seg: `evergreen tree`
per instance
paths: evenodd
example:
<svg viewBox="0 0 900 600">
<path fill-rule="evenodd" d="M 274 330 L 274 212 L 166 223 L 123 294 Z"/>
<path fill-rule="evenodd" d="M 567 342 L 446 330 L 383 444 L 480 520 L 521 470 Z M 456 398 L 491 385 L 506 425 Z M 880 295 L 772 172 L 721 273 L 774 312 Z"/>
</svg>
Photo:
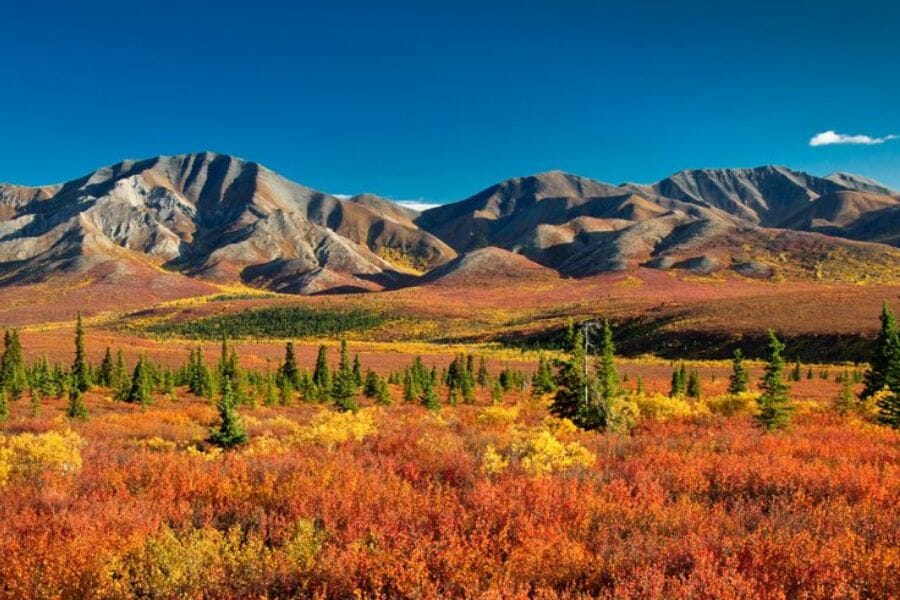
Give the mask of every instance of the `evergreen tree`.
<svg viewBox="0 0 900 600">
<path fill-rule="evenodd" d="M 71 370 L 74 381 L 74 385 L 82 392 L 87 391 L 90 386 L 89 373 L 85 354 L 84 335 L 84 329 L 80 311 L 77 316 L 75 335 L 75 356 Z"/>
<path fill-rule="evenodd" d="M 109 386 L 110 388 L 115 389 L 121 386 L 121 383 L 127 375 L 127 369 L 124 358 L 123 351 L 118 348 L 116 355 L 116 361 L 112 373 Z"/>
<path fill-rule="evenodd" d="M 689 374 L 686 386 L 686 395 L 691 398 L 700 399 L 702 392 L 699 374 L 696 370 L 692 370 Z"/>
<path fill-rule="evenodd" d="M 797 382 L 802 379 L 802 374 L 801 365 L 799 360 L 797 360 L 794 365 L 793 369 L 792 369 L 790 377 L 792 381 Z"/>
<path fill-rule="evenodd" d="M 615 357 L 615 347 L 613 341 L 612 332 L 608 320 L 604 320 L 601 336 L 600 355 L 595 367 L 596 386 L 598 391 L 597 400 L 608 404 L 613 399 L 621 395 L 620 383 L 614 361 Z"/>
<path fill-rule="evenodd" d="M 580 423 L 586 407 L 590 403 L 591 383 L 584 367 L 585 362 L 584 341 L 581 331 L 577 331 L 574 335 L 567 359 L 556 361 L 557 372 L 554 381 L 556 388 L 556 392 L 550 407 L 550 412 L 557 417 L 568 419 L 576 423 Z"/>
<path fill-rule="evenodd" d="M 374 399 L 377 404 L 383 406 L 389 406 L 392 402 L 387 382 L 384 378 L 379 377 L 376 395 Z"/>
<path fill-rule="evenodd" d="M 882 424 L 887 425 L 895 429 L 900 428 L 900 392 L 890 392 L 880 397 L 876 403 L 878 410 L 877 421 Z"/>
<path fill-rule="evenodd" d="M 491 390 L 491 398 L 492 404 L 497 405 L 502 403 L 503 397 L 503 388 L 499 380 L 494 380 Z"/>
<path fill-rule="evenodd" d="M 642 395 L 644 392 L 643 384 L 643 380 L 641 376 L 639 374 L 636 379 L 636 383 L 635 392 L 638 395 Z"/>
<path fill-rule="evenodd" d="M 5 421 L 9 416 L 9 410 L 8 399 L 6 390 L 0 387 L 0 421 Z"/>
<path fill-rule="evenodd" d="M 422 391 L 418 401 L 427 409 L 431 410 L 435 410 L 440 408 L 431 378 L 429 376 L 423 383 Z"/>
<path fill-rule="evenodd" d="M 67 414 L 68 418 L 84 420 L 88 419 L 89 413 L 83 399 L 83 393 L 74 378 L 68 385 L 68 397 Z"/>
<path fill-rule="evenodd" d="M 769 336 L 767 359 L 764 375 L 760 383 L 761 394 L 757 400 L 759 408 L 759 413 L 756 417 L 757 422 L 764 428 L 768 430 L 783 428 L 788 424 L 793 408 L 789 396 L 789 386 L 785 383 L 783 378 L 784 362 L 783 356 L 784 344 L 779 341 L 774 332 L 770 329 Z"/>
<path fill-rule="evenodd" d="M 267 368 L 265 379 L 263 397 L 263 404 L 267 407 L 274 407 L 278 402 L 278 390 L 275 377 L 270 368 Z"/>
<path fill-rule="evenodd" d="M 684 364 L 674 369 L 671 380 L 670 398 L 671 397 L 683 396 L 686 391 L 686 372 Z"/>
<path fill-rule="evenodd" d="M 107 388 L 111 387 L 113 377 L 114 365 L 111 350 L 109 346 L 107 346 L 97 374 L 96 380 L 99 385 Z"/>
<path fill-rule="evenodd" d="M 361 364 L 359 355 L 357 352 L 354 356 L 352 371 L 354 381 L 357 387 L 361 387 L 363 384 L 363 378 Z"/>
<path fill-rule="evenodd" d="M 572 318 L 568 318 L 563 338 L 563 349 L 571 349 L 576 339 L 576 335 L 575 326 Z"/>
<path fill-rule="evenodd" d="M 14 330 L 6 331 L 4 337 L 4 350 L 0 364 L 0 387 L 5 388 L 14 401 L 20 398 L 28 383 L 22 348 L 19 338 L 18 331 Z"/>
<path fill-rule="evenodd" d="M 377 396 L 381 379 L 375 371 L 369 368 L 366 373 L 363 389 L 363 394 L 368 398 L 373 399 Z"/>
<path fill-rule="evenodd" d="M 294 390 L 291 382 L 287 378 L 282 376 L 280 379 L 278 404 L 282 406 L 288 406 L 293 404 L 293 400 Z"/>
<path fill-rule="evenodd" d="M 349 356 L 349 352 L 346 340 L 341 340 L 341 346 L 339 366 L 338 370 L 332 382 L 332 398 L 337 409 L 341 411 L 354 411 L 358 410 L 358 404 L 356 398 L 358 391 L 355 378 Z"/>
<path fill-rule="evenodd" d="M 479 387 L 483 389 L 488 385 L 490 378 L 489 372 L 487 366 L 487 359 L 483 356 L 479 356 L 479 368 L 476 377 L 476 381 Z"/>
<path fill-rule="evenodd" d="M 127 402 L 140 404 L 147 407 L 152 401 L 152 387 L 149 370 L 144 358 L 140 357 L 136 364 L 132 375 L 130 387 L 126 399 Z"/>
<path fill-rule="evenodd" d="M 885 388 L 900 394 L 900 332 L 897 327 L 894 315 L 885 302 L 882 307 L 881 320 L 881 329 L 875 341 L 873 356 L 869 367 L 864 376 L 864 388 L 861 394 L 861 398 L 866 399 Z"/>
<path fill-rule="evenodd" d="M 538 366 L 531 380 L 531 395 L 537 398 L 546 394 L 550 394 L 554 392 L 556 388 L 553 382 L 553 372 L 550 367 L 550 362 L 545 359 L 542 353 L 538 358 Z"/>
<path fill-rule="evenodd" d="M 842 387 L 834 407 L 840 415 L 844 415 L 851 411 L 854 405 L 854 395 L 852 389 L 852 385 L 849 373 L 845 373 L 842 383 Z"/>
<path fill-rule="evenodd" d="M 31 389 L 30 399 L 31 397 L 31 415 L 34 419 L 39 416 L 41 407 L 42 400 L 44 393 L 40 387 L 35 387 Z M 2 393 L 1 389 L 0 393 Z"/>
<path fill-rule="evenodd" d="M 810 380 L 814 379 L 814 373 L 812 367 L 809 367 L 806 376 L 807 380 Z"/>
<path fill-rule="evenodd" d="M 236 412 L 235 402 L 230 378 L 225 377 L 223 385 L 223 390 L 217 405 L 220 418 L 220 424 L 211 434 L 209 441 L 214 444 L 227 449 L 243 444 L 247 441 L 247 434 L 239 417 Z"/>
<path fill-rule="evenodd" d="M 279 370 L 279 375 L 289 381 L 294 388 L 300 388 L 300 375 L 296 360 L 293 342 L 287 341 L 285 349 L 285 355 L 284 360 Z M 326 370 L 327 368 L 327 360 L 326 362 Z"/>
<path fill-rule="evenodd" d="M 734 352 L 732 363 L 732 373 L 729 380 L 728 394 L 739 394 L 747 391 L 749 378 L 748 374 L 743 365 L 743 356 L 741 351 L 738 347 Z"/>
<path fill-rule="evenodd" d="M 318 388 L 327 394 L 330 390 L 331 386 L 331 380 L 330 371 L 327 358 L 327 347 L 324 345 L 320 345 L 313 375 L 313 381 Z"/>
</svg>

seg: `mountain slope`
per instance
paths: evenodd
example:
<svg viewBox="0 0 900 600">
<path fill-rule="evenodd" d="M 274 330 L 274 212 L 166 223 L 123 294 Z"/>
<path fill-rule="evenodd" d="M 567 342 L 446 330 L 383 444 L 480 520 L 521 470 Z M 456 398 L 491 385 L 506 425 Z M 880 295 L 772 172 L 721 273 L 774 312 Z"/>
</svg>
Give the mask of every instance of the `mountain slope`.
<svg viewBox="0 0 900 600">
<path fill-rule="evenodd" d="M 681 171 L 650 186 L 627 184 L 628 189 L 717 208 L 742 219 L 766 227 L 791 228 L 812 231 L 817 229 L 801 225 L 805 216 L 820 197 L 847 192 L 855 192 L 881 196 L 889 203 L 895 191 L 871 179 L 847 173 L 836 173 L 823 178 L 777 166 L 765 166 L 749 169 L 706 169 Z M 831 235 L 881 242 L 881 239 L 859 238 L 858 234 L 844 236 L 840 228 L 831 229 Z"/>
<path fill-rule="evenodd" d="M 260 286 L 299 292 L 314 292 L 335 288 L 375 289 L 398 282 L 411 267 L 427 269 L 452 259 L 456 254 L 440 240 L 412 225 L 409 212 L 393 208 L 392 203 L 373 197 L 344 200 L 298 185 L 255 163 L 224 155 L 202 153 L 122 162 L 56 188 L 26 192 L 8 187 L 0 197 L 0 205 L 7 216 L 0 227 L 0 272 L 6 280 L 39 280 L 57 272 L 79 272 L 101 260 L 123 260 L 123 251 L 188 275 L 223 282 L 241 280 Z"/>
</svg>

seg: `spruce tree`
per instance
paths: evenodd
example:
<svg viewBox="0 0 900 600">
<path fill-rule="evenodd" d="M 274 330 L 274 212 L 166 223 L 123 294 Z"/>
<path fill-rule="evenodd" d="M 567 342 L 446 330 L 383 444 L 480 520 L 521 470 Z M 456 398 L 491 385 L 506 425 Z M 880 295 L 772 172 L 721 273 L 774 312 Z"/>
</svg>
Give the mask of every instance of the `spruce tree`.
<svg viewBox="0 0 900 600">
<path fill-rule="evenodd" d="M 849 373 L 845 373 L 845 376 L 843 377 L 841 390 L 835 404 L 835 408 L 840 415 L 844 415 L 849 412 L 850 412 L 854 404 L 854 395 L 853 395 L 851 378 L 849 377 Z"/>
<path fill-rule="evenodd" d="M 363 378 L 360 358 L 358 353 L 354 355 L 352 371 L 354 381 L 357 387 L 361 387 L 363 384 Z"/>
<path fill-rule="evenodd" d="M 435 410 L 440 408 L 431 378 L 427 378 L 423 383 L 422 391 L 418 401 L 427 409 L 431 410 Z"/>
<path fill-rule="evenodd" d="M 487 365 L 487 359 L 483 356 L 479 356 L 479 366 L 478 371 L 476 377 L 476 381 L 479 387 L 483 389 L 489 384 L 490 377 Z"/>
<path fill-rule="evenodd" d="M 878 399 L 876 403 L 878 410 L 877 421 L 882 424 L 887 425 L 895 429 L 900 428 L 900 392 L 889 392 Z"/>
<path fill-rule="evenodd" d="M 742 352 L 738 347 L 734 352 L 732 363 L 732 373 L 729 379 L 729 386 L 727 390 L 729 394 L 739 394 L 747 391 L 749 378 L 748 374 L 743 365 L 743 356 Z"/>
<path fill-rule="evenodd" d="M 107 346 L 97 374 L 97 383 L 102 386 L 110 389 L 112 382 L 114 366 L 111 350 L 109 346 Z"/>
<path fill-rule="evenodd" d="M 5 388 L 14 401 L 21 397 L 28 383 L 22 348 L 17 330 L 5 331 L 4 340 L 4 350 L 0 364 L 0 387 Z"/>
<path fill-rule="evenodd" d="M 621 395 L 621 390 L 618 373 L 615 366 L 615 347 L 613 341 L 612 332 L 608 320 L 604 320 L 601 336 L 600 354 L 595 367 L 596 386 L 598 391 L 597 400 L 607 404 L 613 399 Z"/>
<path fill-rule="evenodd" d="M 263 404 L 267 407 L 273 407 L 278 403 L 276 379 L 270 368 L 267 368 L 265 379 L 263 397 Z"/>
<path fill-rule="evenodd" d="M 896 393 L 900 393 L 900 332 L 897 327 L 894 315 L 885 301 L 882 308 L 881 319 L 881 329 L 875 341 L 873 355 L 869 368 L 866 372 L 864 378 L 865 385 L 860 397 L 865 399 L 886 388 Z"/>
<path fill-rule="evenodd" d="M 702 392 L 699 374 L 696 370 L 692 370 L 689 374 L 686 386 L 686 395 L 691 398 L 700 399 Z"/>
<path fill-rule="evenodd" d="M 799 358 L 795 363 L 793 368 L 791 372 L 791 381 L 799 382 L 802 378 L 802 373 L 801 366 Z"/>
<path fill-rule="evenodd" d="M 6 420 L 9 416 L 9 409 L 7 393 L 4 388 L 0 387 L 0 421 Z"/>
<path fill-rule="evenodd" d="M 137 362 L 133 372 L 129 389 L 126 399 L 127 402 L 134 403 L 146 406 L 152 403 L 152 386 L 149 371 L 145 360 L 142 356 Z"/>
<path fill-rule="evenodd" d="M 352 365 L 349 356 L 349 352 L 346 340 L 341 340 L 341 345 L 339 367 L 332 381 L 332 390 L 331 394 L 336 408 L 341 411 L 354 411 L 358 410 L 358 404 L 356 398 L 358 391 Z"/>
<path fill-rule="evenodd" d="M 784 428 L 789 422 L 793 408 L 789 395 L 789 387 L 783 380 L 784 361 L 782 353 L 785 345 L 779 341 L 774 332 L 770 329 L 765 372 L 759 386 L 761 394 L 757 400 L 759 412 L 756 417 L 757 423 L 767 430 Z"/>
<path fill-rule="evenodd" d="M 327 347 L 324 345 L 320 345 L 313 374 L 313 381 L 318 388 L 325 394 L 329 393 L 331 386 L 331 380 L 330 371 L 327 358 Z"/>
<path fill-rule="evenodd" d="M 375 371 L 369 368 L 366 373 L 363 389 L 363 394 L 368 398 L 373 399 L 377 396 L 381 379 Z"/>
<path fill-rule="evenodd" d="M 235 401 L 230 378 L 224 378 L 223 389 L 221 396 L 217 404 L 220 420 L 218 428 L 213 431 L 209 439 L 210 442 L 225 449 L 229 449 L 247 442 L 247 434 L 239 417 L 236 412 Z"/>
<path fill-rule="evenodd" d="M 291 385 L 295 388 L 299 388 L 300 381 L 299 370 L 296 359 L 293 342 L 287 341 L 285 348 L 285 353 L 284 360 L 279 370 L 279 375 L 291 382 Z"/>
<path fill-rule="evenodd" d="M 590 398 L 586 398 L 590 393 L 590 382 L 584 368 L 585 358 L 583 334 L 578 330 L 574 335 L 567 359 L 557 361 L 557 371 L 554 382 L 556 387 L 556 392 L 550 407 L 550 412 L 555 416 L 568 419 L 578 423 Z"/>
<path fill-rule="evenodd" d="M 379 377 L 377 390 L 375 398 L 374 397 L 376 404 L 383 406 L 387 406 L 393 403 L 390 394 L 387 381 L 383 378 Z"/>
<path fill-rule="evenodd" d="M 85 351 L 84 336 L 84 329 L 80 311 L 77 316 L 75 335 L 75 356 L 71 371 L 75 386 L 82 392 L 88 391 L 90 385 L 89 374 Z"/>
<path fill-rule="evenodd" d="M 68 384 L 68 395 L 67 414 L 68 418 L 84 420 L 88 419 L 89 413 L 83 399 L 83 393 L 76 382 L 73 377 L 72 381 Z"/>
<path fill-rule="evenodd" d="M 491 390 L 491 398 L 492 404 L 497 405 L 502 403 L 503 397 L 503 388 L 498 379 L 493 382 Z"/>
<path fill-rule="evenodd" d="M 671 380 L 670 397 L 675 397 L 684 395 L 686 391 L 686 373 L 683 363 L 681 366 L 674 369 Z"/>
<path fill-rule="evenodd" d="M 127 375 L 127 369 L 122 349 L 118 349 L 116 355 L 116 360 L 110 382 L 110 388 L 116 389 L 121 386 L 121 383 Z"/>
</svg>

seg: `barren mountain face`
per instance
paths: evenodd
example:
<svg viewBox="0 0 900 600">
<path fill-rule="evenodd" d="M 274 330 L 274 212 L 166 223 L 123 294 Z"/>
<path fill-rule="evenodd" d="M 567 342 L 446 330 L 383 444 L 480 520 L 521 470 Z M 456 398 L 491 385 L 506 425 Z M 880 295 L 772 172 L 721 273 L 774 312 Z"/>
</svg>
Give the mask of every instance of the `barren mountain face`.
<svg viewBox="0 0 900 600">
<path fill-rule="evenodd" d="M 415 283 L 420 275 L 430 273 L 422 282 L 472 280 L 500 273 L 513 277 L 536 277 L 554 273 L 578 277 L 642 266 L 658 269 L 681 269 L 700 274 L 728 270 L 752 277 L 769 277 L 779 269 L 800 273 L 841 255 L 851 265 L 870 265 L 882 271 L 900 263 L 900 230 L 900 202 L 891 190 L 870 179 L 843 173 L 821 178 L 779 167 L 748 169 L 684 171 L 650 186 L 630 184 L 615 186 L 557 171 L 504 181 L 462 201 L 419 213 L 370 194 L 341 198 L 298 185 L 259 165 L 226 155 L 202 153 L 123 162 L 59 186 L 31 187 L 0 185 L 0 283 L 35 282 L 60 274 L 128 278 L 138 272 L 161 271 L 221 283 L 236 282 L 289 293 L 377 290 Z"/>
<path fill-rule="evenodd" d="M 1 188 L 0 199 L 4 218 L 0 231 L 0 262 L 5 281 L 41 279 L 58 271 L 71 272 L 104 260 L 148 259 L 163 268 L 216 281 L 244 281 L 255 285 L 296 292 L 323 291 L 332 287 L 374 289 L 397 283 L 412 269 L 426 270 L 452 259 L 456 254 L 438 239 L 412 225 L 409 214 L 390 202 L 373 197 L 344 200 L 298 185 L 257 164 L 222 155 L 203 153 L 123 162 L 57 188 Z"/>
</svg>

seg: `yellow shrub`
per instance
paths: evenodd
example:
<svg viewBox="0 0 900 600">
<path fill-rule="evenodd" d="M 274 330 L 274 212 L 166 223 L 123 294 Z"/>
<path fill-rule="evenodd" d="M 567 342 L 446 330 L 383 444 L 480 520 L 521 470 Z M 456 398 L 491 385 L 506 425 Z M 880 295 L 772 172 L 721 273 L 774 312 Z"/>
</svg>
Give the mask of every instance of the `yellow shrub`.
<svg viewBox="0 0 900 600">
<path fill-rule="evenodd" d="M 561 433 L 573 433 L 577 430 L 568 419 L 548 418 L 540 427 L 524 432 L 516 432 L 515 439 L 500 450 L 493 443 L 486 446 L 481 458 L 481 468 L 484 473 L 493 475 L 504 471 L 514 463 L 519 464 L 524 471 L 530 475 L 535 476 L 588 467 L 594 464 L 596 457 L 592 452 L 577 442 L 564 442 L 557 438 L 553 431 Z"/>
<path fill-rule="evenodd" d="M 35 477 L 45 473 L 72 474 L 77 473 L 82 468 L 82 459 L 80 450 L 85 441 L 74 431 L 69 430 L 62 433 L 51 431 L 40 434 L 25 433 L 6 438 L 0 442 L 0 482 L 4 482 L 12 476 Z"/>
<path fill-rule="evenodd" d="M 756 408 L 756 400 L 760 394 L 752 392 L 743 392 L 741 393 L 732 395 L 730 394 L 712 397 L 703 399 L 703 402 L 712 413 L 727 416 L 731 416 L 741 413 L 753 413 Z"/>
<path fill-rule="evenodd" d="M 169 598 L 215 596 L 217 587 L 238 581 L 252 581 L 254 574 L 259 572 L 259 565 L 265 564 L 271 553 L 260 537 L 244 536 L 239 526 L 234 526 L 225 532 L 210 528 L 195 529 L 179 532 L 166 528 L 147 540 L 140 546 L 108 561 L 103 573 L 103 588 L 109 591 L 113 597 L 144 597 Z"/>
<path fill-rule="evenodd" d="M 507 469 L 509 465 L 509 461 L 499 454 L 493 445 L 488 445 L 485 449 L 482 458 L 482 463 L 481 467 L 483 472 L 490 475 L 495 475 L 500 473 Z"/>
<path fill-rule="evenodd" d="M 550 432 L 545 430 L 541 430 L 528 436 L 524 442 L 513 444 L 512 452 L 520 456 L 521 466 L 528 473 L 535 476 L 581 467 L 589 467 L 595 462 L 596 458 L 588 449 L 576 442 L 563 443 Z"/>
<path fill-rule="evenodd" d="M 657 393 L 652 394 L 638 394 L 633 396 L 634 401 L 638 408 L 641 417 L 662 421 L 666 421 L 675 418 L 690 416 L 696 414 L 697 410 L 693 405 L 684 399 L 679 397 L 671 397 Z"/>
<path fill-rule="evenodd" d="M 861 418 L 874 421 L 878 417 L 880 410 L 877 404 L 886 400 L 894 393 L 886 388 L 876 392 L 864 400 L 859 401 L 855 403 L 856 411 Z"/>
<path fill-rule="evenodd" d="M 154 437 L 134 440 L 133 445 L 138 448 L 144 448 L 152 452 L 168 452 L 176 450 L 177 446 L 176 442 L 164 439 L 157 436 Z"/>
<path fill-rule="evenodd" d="M 481 410 L 478 416 L 478 421 L 487 424 L 509 424 L 513 423 L 518 419 L 519 413 L 519 408 L 515 406 L 508 407 L 498 406 L 490 406 Z"/>
<path fill-rule="evenodd" d="M 542 428 L 557 436 L 562 435 L 570 435 L 576 433 L 578 429 L 571 420 L 565 418 L 547 417 L 542 422 Z"/>
<path fill-rule="evenodd" d="M 325 540 L 325 534 L 314 522 L 308 519 L 301 519 L 295 524 L 293 535 L 285 544 L 284 550 L 291 563 L 302 569 L 306 569 L 311 567 L 322 548 Z"/>
<path fill-rule="evenodd" d="M 343 413 L 324 410 L 315 415 L 308 425 L 298 427 L 292 438 L 294 442 L 319 444 L 329 447 L 352 440 L 359 441 L 376 432 L 376 428 L 373 417 L 375 409 L 362 409 L 356 413 L 348 412 Z"/>
</svg>

